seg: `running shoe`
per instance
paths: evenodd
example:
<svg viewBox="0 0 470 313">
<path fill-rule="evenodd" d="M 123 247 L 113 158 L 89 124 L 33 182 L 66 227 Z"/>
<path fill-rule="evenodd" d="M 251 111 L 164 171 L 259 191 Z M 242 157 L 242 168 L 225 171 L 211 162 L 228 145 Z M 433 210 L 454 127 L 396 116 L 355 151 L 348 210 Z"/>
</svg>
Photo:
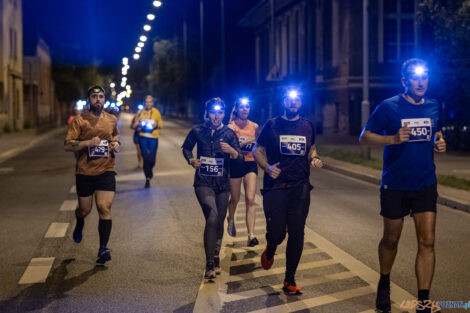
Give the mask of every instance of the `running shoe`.
<svg viewBox="0 0 470 313">
<path fill-rule="evenodd" d="M 77 224 L 79 224 L 77 219 L 77 221 L 73 233 L 73 239 L 75 243 L 80 243 L 82 240 L 82 236 L 83 226 L 81 227 Z"/>
<path fill-rule="evenodd" d="M 100 247 L 97 257 L 96 263 L 103 265 L 106 262 L 111 260 L 111 258 L 110 249 L 109 249 L 105 247 Z"/>
<path fill-rule="evenodd" d="M 218 257 L 214 257 L 214 269 L 216 274 L 219 275 L 221 274 L 220 262 L 220 258 Z"/>
<path fill-rule="evenodd" d="M 234 219 L 230 220 L 231 219 L 227 219 L 228 223 L 227 230 L 228 234 L 233 237 L 236 237 L 236 229 Z"/>
<path fill-rule="evenodd" d="M 283 284 L 283 288 L 282 288 L 285 293 L 289 295 L 301 295 L 302 293 L 302 292 L 301 288 L 296 285 L 295 281 L 293 281 L 289 282 L 285 280 Z"/>
<path fill-rule="evenodd" d="M 274 255 L 269 261 L 267 258 L 267 253 L 268 249 L 266 246 L 266 248 L 262 254 L 261 259 L 261 263 L 262 267 L 266 270 L 268 270 L 272 267 L 274 260 Z"/>
<path fill-rule="evenodd" d="M 150 188 L 150 179 L 146 179 L 145 186 L 145 188 Z"/>
<path fill-rule="evenodd" d="M 207 262 L 206 267 L 206 269 L 204 277 L 207 279 L 212 279 L 216 278 L 216 274 L 213 262 Z"/>
<path fill-rule="evenodd" d="M 390 313 L 391 311 L 390 291 L 390 287 L 378 287 L 377 291 L 376 306 L 376 312 L 381 313 Z"/>
<path fill-rule="evenodd" d="M 248 238 L 248 244 L 246 244 L 250 247 L 253 247 L 259 244 L 259 242 L 257 238 L 255 237 L 251 238 L 253 239 Z"/>
</svg>

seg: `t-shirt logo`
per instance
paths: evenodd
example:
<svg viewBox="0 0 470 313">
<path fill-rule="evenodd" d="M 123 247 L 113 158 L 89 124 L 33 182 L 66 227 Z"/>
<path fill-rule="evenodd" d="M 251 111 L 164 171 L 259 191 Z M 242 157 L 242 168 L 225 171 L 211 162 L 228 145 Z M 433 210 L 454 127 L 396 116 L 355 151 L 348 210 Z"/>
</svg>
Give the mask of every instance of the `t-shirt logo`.
<svg viewBox="0 0 470 313">
<path fill-rule="evenodd" d="M 199 169 L 199 175 L 206 176 L 217 176 L 215 177 L 223 176 L 224 164 L 224 159 L 222 158 L 218 158 L 202 157 L 201 155 L 200 159 L 202 163 Z"/>
<path fill-rule="evenodd" d="M 90 157 L 108 157 L 109 155 L 109 148 L 108 141 L 106 140 L 101 140 L 100 145 L 98 146 L 92 146 L 88 147 Z"/>
<path fill-rule="evenodd" d="M 280 150 L 281 154 L 286 155 L 290 155 L 301 156 L 305 155 L 306 151 L 306 137 L 304 136 L 282 135 L 280 137 Z"/>
<path fill-rule="evenodd" d="M 411 132 L 409 142 L 415 142 L 430 141 L 432 133 L 432 126 L 430 118 L 417 118 L 415 119 L 402 119 L 401 121 L 402 127 L 407 126 L 411 128 Z"/>
</svg>

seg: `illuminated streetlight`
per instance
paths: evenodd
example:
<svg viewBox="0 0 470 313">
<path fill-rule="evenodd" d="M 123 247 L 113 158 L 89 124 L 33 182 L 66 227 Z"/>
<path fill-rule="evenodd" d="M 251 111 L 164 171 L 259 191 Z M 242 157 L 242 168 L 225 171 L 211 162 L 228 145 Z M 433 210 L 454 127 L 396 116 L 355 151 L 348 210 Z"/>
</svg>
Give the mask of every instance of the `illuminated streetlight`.
<svg viewBox="0 0 470 313">
<path fill-rule="evenodd" d="M 155 19 L 155 15 L 153 14 L 148 14 L 147 17 L 147 19 L 151 21 Z"/>
<path fill-rule="evenodd" d="M 153 1 L 153 5 L 156 7 L 158 7 L 162 6 L 162 2 L 160 1 Z"/>
<path fill-rule="evenodd" d="M 127 77 L 122 77 L 122 81 L 127 81 Z"/>
<path fill-rule="evenodd" d="M 128 63 L 128 58 L 126 57 L 125 56 L 122 60 L 123 65 L 127 65 Z"/>
<path fill-rule="evenodd" d="M 136 61 L 137 60 L 140 58 L 140 55 L 136 53 L 136 54 L 133 55 L 133 57 Z"/>
<path fill-rule="evenodd" d="M 131 89 L 131 86 L 130 85 L 126 85 L 126 89 L 129 90 Z"/>
<path fill-rule="evenodd" d="M 135 50 L 135 52 L 140 53 L 142 51 L 141 47 L 136 47 Z"/>
<path fill-rule="evenodd" d="M 143 29 L 146 31 L 150 31 L 151 30 L 151 26 L 147 24 L 143 26 Z"/>
<path fill-rule="evenodd" d="M 110 85 L 111 88 L 115 88 L 115 83 L 113 82 L 111 82 Z"/>
<path fill-rule="evenodd" d="M 143 35 L 141 36 L 140 37 L 140 41 L 145 42 L 147 39 L 147 37 Z"/>
<path fill-rule="evenodd" d="M 126 85 L 126 82 L 122 81 L 124 82 L 121 82 L 120 86 L 123 87 L 127 86 Z"/>
<path fill-rule="evenodd" d="M 137 45 L 139 46 L 137 47 L 143 48 L 144 47 L 144 43 L 143 42 L 139 42 Z"/>
</svg>

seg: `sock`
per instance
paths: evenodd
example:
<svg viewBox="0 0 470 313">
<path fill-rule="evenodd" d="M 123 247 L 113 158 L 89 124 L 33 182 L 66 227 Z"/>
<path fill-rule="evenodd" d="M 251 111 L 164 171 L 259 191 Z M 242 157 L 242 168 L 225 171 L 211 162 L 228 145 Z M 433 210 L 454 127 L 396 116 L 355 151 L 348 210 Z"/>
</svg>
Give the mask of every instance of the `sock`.
<svg viewBox="0 0 470 313">
<path fill-rule="evenodd" d="M 249 233 L 248 239 L 251 240 L 254 238 L 255 238 L 255 237 L 254 233 Z"/>
<path fill-rule="evenodd" d="M 385 274 L 380 274 L 379 287 L 380 288 L 390 288 L 390 274 L 384 275 Z"/>
<path fill-rule="evenodd" d="M 267 248 L 267 252 L 266 254 L 267 260 L 271 260 L 274 256 L 276 249 L 276 247 L 273 247 L 268 245 Z"/>
<path fill-rule="evenodd" d="M 429 290 L 418 290 L 418 301 L 430 300 L 429 299 Z"/>
<path fill-rule="evenodd" d="M 77 211 L 75 211 L 76 220 L 76 224 L 77 228 L 82 229 L 83 229 L 84 225 L 84 217 L 79 217 L 77 213 Z"/>
<path fill-rule="evenodd" d="M 99 219 L 98 229 L 99 233 L 100 241 L 100 247 L 106 247 L 109 240 L 110 235 L 112 226 L 112 220 L 107 220 Z"/>
</svg>

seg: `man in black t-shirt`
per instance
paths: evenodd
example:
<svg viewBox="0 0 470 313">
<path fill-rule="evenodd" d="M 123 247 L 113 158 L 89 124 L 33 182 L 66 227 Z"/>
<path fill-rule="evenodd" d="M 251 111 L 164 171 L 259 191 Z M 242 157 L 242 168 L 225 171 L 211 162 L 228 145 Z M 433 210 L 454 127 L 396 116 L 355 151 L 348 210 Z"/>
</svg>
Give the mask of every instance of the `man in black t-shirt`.
<svg viewBox="0 0 470 313">
<path fill-rule="evenodd" d="M 254 149 L 254 156 L 259 166 L 265 171 L 263 189 L 263 205 L 266 218 L 267 230 L 266 236 L 267 246 L 261 257 L 261 264 L 266 271 L 271 267 L 274 261 L 274 255 L 277 247 L 289 233 L 286 252 L 286 270 L 283 290 L 289 294 L 302 294 L 301 289 L 295 284 L 295 273 L 303 251 L 304 235 L 304 228 L 309 209 L 311 185 L 309 181 L 310 167 L 320 168 L 324 165 L 317 154 L 315 143 L 315 133 L 313 123 L 299 116 L 299 110 L 302 105 L 301 96 L 297 91 L 291 90 L 286 93 L 283 101 L 284 109 L 284 115 L 268 120 L 263 127 Z"/>
</svg>

